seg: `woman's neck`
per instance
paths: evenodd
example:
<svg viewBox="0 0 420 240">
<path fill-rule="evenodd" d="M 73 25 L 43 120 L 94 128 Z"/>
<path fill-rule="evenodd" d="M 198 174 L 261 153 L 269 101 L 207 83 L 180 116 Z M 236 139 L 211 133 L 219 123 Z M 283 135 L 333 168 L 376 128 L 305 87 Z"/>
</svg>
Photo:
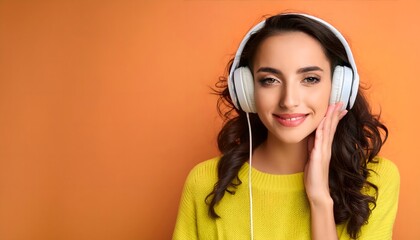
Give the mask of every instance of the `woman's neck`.
<svg viewBox="0 0 420 240">
<path fill-rule="evenodd" d="M 287 143 L 281 142 L 273 136 L 269 135 L 266 141 L 256 148 L 253 154 L 253 167 L 260 171 L 273 174 L 291 174 L 301 172 L 303 172 L 308 157 L 307 142 L 307 138 L 298 143 L 289 144 Z"/>
</svg>

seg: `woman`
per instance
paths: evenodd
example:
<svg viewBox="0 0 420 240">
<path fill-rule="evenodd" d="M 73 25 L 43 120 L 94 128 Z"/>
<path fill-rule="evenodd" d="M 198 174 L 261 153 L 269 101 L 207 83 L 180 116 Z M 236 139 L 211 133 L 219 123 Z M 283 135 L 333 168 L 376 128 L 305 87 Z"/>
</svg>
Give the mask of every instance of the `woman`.
<svg viewBox="0 0 420 240">
<path fill-rule="evenodd" d="M 387 128 L 370 111 L 369 105 L 359 88 L 357 71 L 350 48 L 340 33 L 332 26 L 318 18 L 303 14 L 281 14 L 269 18 L 256 26 L 245 36 L 233 61 L 229 64 L 230 72 L 228 79 L 222 77 L 218 84 L 220 97 L 218 107 L 226 121 L 219 134 L 218 143 L 222 156 L 200 163 L 190 172 L 184 188 L 173 239 L 386 239 L 392 239 L 392 229 L 397 210 L 399 186 L 399 174 L 395 165 L 388 160 L 377 156 L 388 134 Z"/>
</svg>

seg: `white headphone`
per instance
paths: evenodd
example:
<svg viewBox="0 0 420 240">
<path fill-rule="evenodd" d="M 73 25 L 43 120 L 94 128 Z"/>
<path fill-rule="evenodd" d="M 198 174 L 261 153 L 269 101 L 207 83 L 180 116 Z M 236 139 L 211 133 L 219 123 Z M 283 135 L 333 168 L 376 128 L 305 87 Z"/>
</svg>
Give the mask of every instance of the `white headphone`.
<svg viewBox="0 0 420 240">
<path fill-rule="evenodd" d="M 357 72 L 357 68 L 349 45 L 342 34 L 330 24 L 323 20 L 310 15 L 298 13 L 288 13 L 280 15 L 296 15 L 303 16 L 316 21 L 322 24 L 335 34 L 335 35 L 342 43 L 346 51 L 351 68 L 344 66 L 337 66 L 335 67 L 332 79 L 332 86 L 330 98 L 330 105 L 339 102 L 343 102 L 343 109 L 350 109 L 352 108 L 356 98 L 359 85 L 359 76 Z M 237 109 L 241 109 L 245 112 L 252 113 L 256 113 L 256 110 L 254 98 L 254 82 L 251 70 L 247 67 L 239 67 L 240 59 L 244 48 L 251 35 L 257 32 L 265 26 L 265 20 L 264 20 L 253 27 L 245 36 L 240 44 L 231 67 L 228 79 L 228 87 L 231 99 Z"/>
</svg>

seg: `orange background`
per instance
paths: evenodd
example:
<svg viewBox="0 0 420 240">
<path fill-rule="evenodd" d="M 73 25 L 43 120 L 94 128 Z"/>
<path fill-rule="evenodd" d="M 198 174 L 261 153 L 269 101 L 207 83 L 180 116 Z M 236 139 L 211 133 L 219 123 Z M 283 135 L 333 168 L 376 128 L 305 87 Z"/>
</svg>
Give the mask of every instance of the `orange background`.
<svg viewBox="0 0 420 240">
<path fill-rule="evenodd" d="M 398 164 L 401 175 L 401 188 L 399 210 L 394 230 L 394 239 L 420 239 L 418 220 L 420 216 L 420 182 L 417 177 L 420 165 L 416 152 L 420 130 L 418 118 L 420 81 L 418 75 L 420 50 L 419 3 L 415 1 L 364 1 L 360 0 L 326 1 L 317 0 L 311 1 L 180 1 L 82 1 L 0 1 L 0 240 L 37 239 L 41 240 L 142 239 L 170 239 L 174 225 L 183 183 L 189 170 L 197 163 L 217 155 L 216 135 L 221 123 L 215 109 L 216 97 L 210 94 L 210 88 L 224 72 L 225 65 L 234 52 L 244 33 L 264 15 L 289 10 L 303 11 L 323 18 L 339 28 L 349 40 L 355 55 L 362 81 L 371 86 L 369 96 L 376 113 L 381 107 L 383 119 L 390 130 L 390 137 L 381 154 Z"/>
</svg>

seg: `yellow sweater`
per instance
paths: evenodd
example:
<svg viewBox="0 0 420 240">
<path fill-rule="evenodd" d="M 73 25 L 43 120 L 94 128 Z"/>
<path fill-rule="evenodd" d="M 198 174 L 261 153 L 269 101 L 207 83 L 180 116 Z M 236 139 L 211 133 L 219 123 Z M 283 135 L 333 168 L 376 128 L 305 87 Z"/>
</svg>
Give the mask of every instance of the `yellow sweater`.
<svg viewBox="0 0 420 240">
<path fill-rule="evenodd" d="M 243 240 L 250 239 L 248 176 L 249 165 L 245 163 L 238 174 L 242 182 L 234 195 L 227 193 L 216 207 L 216 211 L 221 218 L 217 219 L 210 218 L 208 214 L 208 206 L 205 202 L 205 198 L 212 190 L 217 180 L 217 165 L 219 158 L 215 158 L 198 164 L 190 173 L 185 184 L 173 236 L 173 240 L 214 239 L 234 239 Z M 310 219 L 310 209 L 304 188 L 303 173 L 299 173 L 287 175 L 275 175 L 264 173 L 252 168 L 254 240 L 267 240 L 278 239 L 291 240 L 310 239 L 311 234 Z M 362 227 L 360 239 L 392 239 L 392 230 L 397 211 L 400 180 L 398 169 L 392 162 L 383 158 L 378 158 L 379 164 L 369 164 L 368 166 L 378 174 L 372 173 L 368 180 L 378 186 L 378 193 L 377 206 L 372 212 L 367 224 Z M 337 225 L 337 231 L 339 239 L 350 239 L 346 230 L 346 225 Z"/>
</svg>

